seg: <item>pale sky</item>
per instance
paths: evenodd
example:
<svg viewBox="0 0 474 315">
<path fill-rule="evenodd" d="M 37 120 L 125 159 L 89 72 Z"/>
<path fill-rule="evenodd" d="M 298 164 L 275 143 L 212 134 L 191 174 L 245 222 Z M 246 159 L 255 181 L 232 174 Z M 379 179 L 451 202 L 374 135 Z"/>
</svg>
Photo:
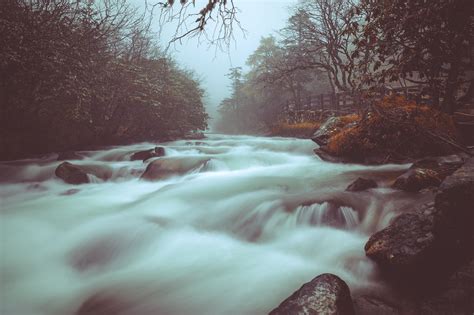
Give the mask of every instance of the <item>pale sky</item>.
<svg viewBox="0 0 474 315">
<path fill-rule="evenodd" d="M 186 68 L 194 70 L 203 80 L 203 86 L 207 93 L 207 105 L 209 113 L 214 116 L 215 109 L 222 99 L 230 94 L 229 87 L 230 83 L 228 79 L 225 75 L 230 67 L 240 66 L 244 66 L 247 58 L 258 46 L 261 37 L 266 36 L 282 28 L 290 14 L 290 7 L 298 1 L 296 0 L 234 0 L 235 4 L 240 10 L 238 17 L 242 26 L 246 31 L 245 36 L 237 29 L 235 33 L 235 42 L 230 48 L 229 53 L 216 51 L 215 47 L 209 47 L 206 42 L 201 43 L 195 38 L 184 40 L 182 44 L 176 44 L 171 50 L 173 56 L 180 64 Z M 161 38 L 162 42 L 167 42 L 171 35 L 171 30 L 164 29 Z"/>
</svg>

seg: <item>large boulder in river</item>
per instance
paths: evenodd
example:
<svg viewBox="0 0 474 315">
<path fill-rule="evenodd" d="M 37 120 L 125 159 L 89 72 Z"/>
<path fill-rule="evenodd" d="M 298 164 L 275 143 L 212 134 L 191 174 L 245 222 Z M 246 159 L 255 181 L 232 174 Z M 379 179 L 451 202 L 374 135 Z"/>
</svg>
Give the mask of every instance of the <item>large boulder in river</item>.
<svg viewBox="0 0 474 315">
<path fill-rule="evenodd" d="M 193 170 L 206 163 L 210 159 L 199 157 L 183 157 L 179 158 L 163 158 L 155 160 L 149 163 L 145 171 L 140 178 L 147 180 L 158 180 L 166 178 L 175 175 L 181 175 Z"/>
<path fill-rule="evenodd" d="M 357 118 L 357 116 L 353 115 L 346 116 L 342 116 L 338 117 L 334 116 L 328 118 L 313 134 L 311 139 L 320 146 L 327 145 L 329 138 L 343 129 L 349 125 L 352 125 Z"/>
<path fill-rule="evenodd" d="M 315 135 L 312 140 L 323 146 L 325 155 L 331 155 L 352 163 L 373 164 L 400 163 L 408 163 L 429 155 L 438 156 L 456 153 L 460 150 L 459 140 L 461 141 L 452 117 L 438 111 L 432 107 L 417 104 L 401 97 L 394 96 L 385 98 L 379 102 L 372 104 L 371 110 L 366 112 L 362 118 L 347 125 L 340 130 L 333 133 L 327 140 L 325 135 Z"/>
<path fill-rule="evenodd" d="M 416 192 L 426 188 L 439 186 L 446 177 L 451 174 L 463 164 L 464 160 L 462 156 L 458 155 L 452 155 L 448 156 L 427 158 L 418 161 L 413 164 L 407 172 L 398 177 L 392 186 L 393 188 L 411 192 Z"/>
<path fill-rule="evenodd" d="M 346 191 L 357 192 L 366 190 L 372 188 L 376 188 L 377 184 L 374 180 L 370 179 L 366 179 L 361 177 L 359 177 L 346 188 Z"/>
<path fill-rule="evenodd" d="M 130 158 L 130 160 L 134 161 L 135 160 L 141 160 L 144 162 L 149 159 L 152 158 L 157 157 L 161 157 L 165 155 L 165 149 L 162 147 L 156 147 L 153 149 L 139 151 L 133 154 Z"/>
<path fill-rule="evenodd" d="M 72 164 L 68 162 L 63 162 L 57 167 L 55 171 L 55 175 L 60 178 L 65 182 L 71 184 L 80 184 L 89 183 L 89 178 L 87 173 L 84 169 L 79 166 Z"/>
<path fill-rule="evenodd" d="M 337 276 L 332 274 L 322 274 L 305 284 L 284 301 L 276 308 L 269 313 L 271 315 L 310 315 L 322 314 L 331 315 L 329 314 L 349 315 L 354 314 L 353 306 L 349 288 L 345 282 Z"/>
</svg>

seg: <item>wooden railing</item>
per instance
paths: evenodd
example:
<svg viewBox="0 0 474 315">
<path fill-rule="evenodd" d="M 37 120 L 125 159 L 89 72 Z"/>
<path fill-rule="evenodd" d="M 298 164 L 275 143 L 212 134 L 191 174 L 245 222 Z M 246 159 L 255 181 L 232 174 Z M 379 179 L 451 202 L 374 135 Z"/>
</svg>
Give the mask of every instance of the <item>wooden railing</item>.
<svg viewBox="0 0 474 315">
<path fill-rule="evenodd" d="M 353 113 L 359 113 L 365 109 L 371 102 L 380 100 L 387 95 L 403 95 L 408 99 L 414 100 L 418 103 L 430 103 L 431 101 L 428 95 L 424 95 L 420 86 L 387 88 L 376 91 L 363 91 L 360 93 L 353 93 L 343 92 L 331 94 L 324 94 L 312 95 L 300 100 L 299 104 L 293 101 L 287 100 L 284 106 L 284 110 L 280 119 L 290 123 L 296 123 L 304 121 L 319 121 L 331 115 L 341 115 Z"/>
</svg>

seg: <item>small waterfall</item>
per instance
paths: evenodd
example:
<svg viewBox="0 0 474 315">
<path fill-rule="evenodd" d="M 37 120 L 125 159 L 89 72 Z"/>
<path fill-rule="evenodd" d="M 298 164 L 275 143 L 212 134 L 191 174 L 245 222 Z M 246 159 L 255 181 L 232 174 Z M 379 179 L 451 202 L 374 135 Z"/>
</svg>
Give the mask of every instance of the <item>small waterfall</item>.
<svg viewBox="0 0 474 315">
<path fill-rule="evenodd" d="M 298 224 L 316 225 L 318 226 L 323 225 L 327 225 L 335 227 L 352 228 L 356 228 L 359 222 L 358 215 L 352 208 L 344 206 L 337 207 L 332 205 L 327 202 L 320 204 L 316 203 L 309 205 L 298 206 L 294 211 L 294 215 Z"/>
</svg>

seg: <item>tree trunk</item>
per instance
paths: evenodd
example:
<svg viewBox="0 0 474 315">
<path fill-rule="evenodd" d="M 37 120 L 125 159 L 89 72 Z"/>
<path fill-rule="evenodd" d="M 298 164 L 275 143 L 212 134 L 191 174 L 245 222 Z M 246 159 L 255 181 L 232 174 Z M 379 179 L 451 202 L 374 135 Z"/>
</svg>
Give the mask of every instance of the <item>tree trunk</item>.
<svg viewBox="0 0 474 315">
<path fill-rule="evenodd" d="M 449 70 L 445 90 L 442 108 L 443 111 L 449 114 L 453 113 L 456 107 L 455 101 L 455 95 L 457 91 L 457 80 L 459 73 L 459 61 L 455 61 L 451 62 L 451 66 Z"/>
</svg>

